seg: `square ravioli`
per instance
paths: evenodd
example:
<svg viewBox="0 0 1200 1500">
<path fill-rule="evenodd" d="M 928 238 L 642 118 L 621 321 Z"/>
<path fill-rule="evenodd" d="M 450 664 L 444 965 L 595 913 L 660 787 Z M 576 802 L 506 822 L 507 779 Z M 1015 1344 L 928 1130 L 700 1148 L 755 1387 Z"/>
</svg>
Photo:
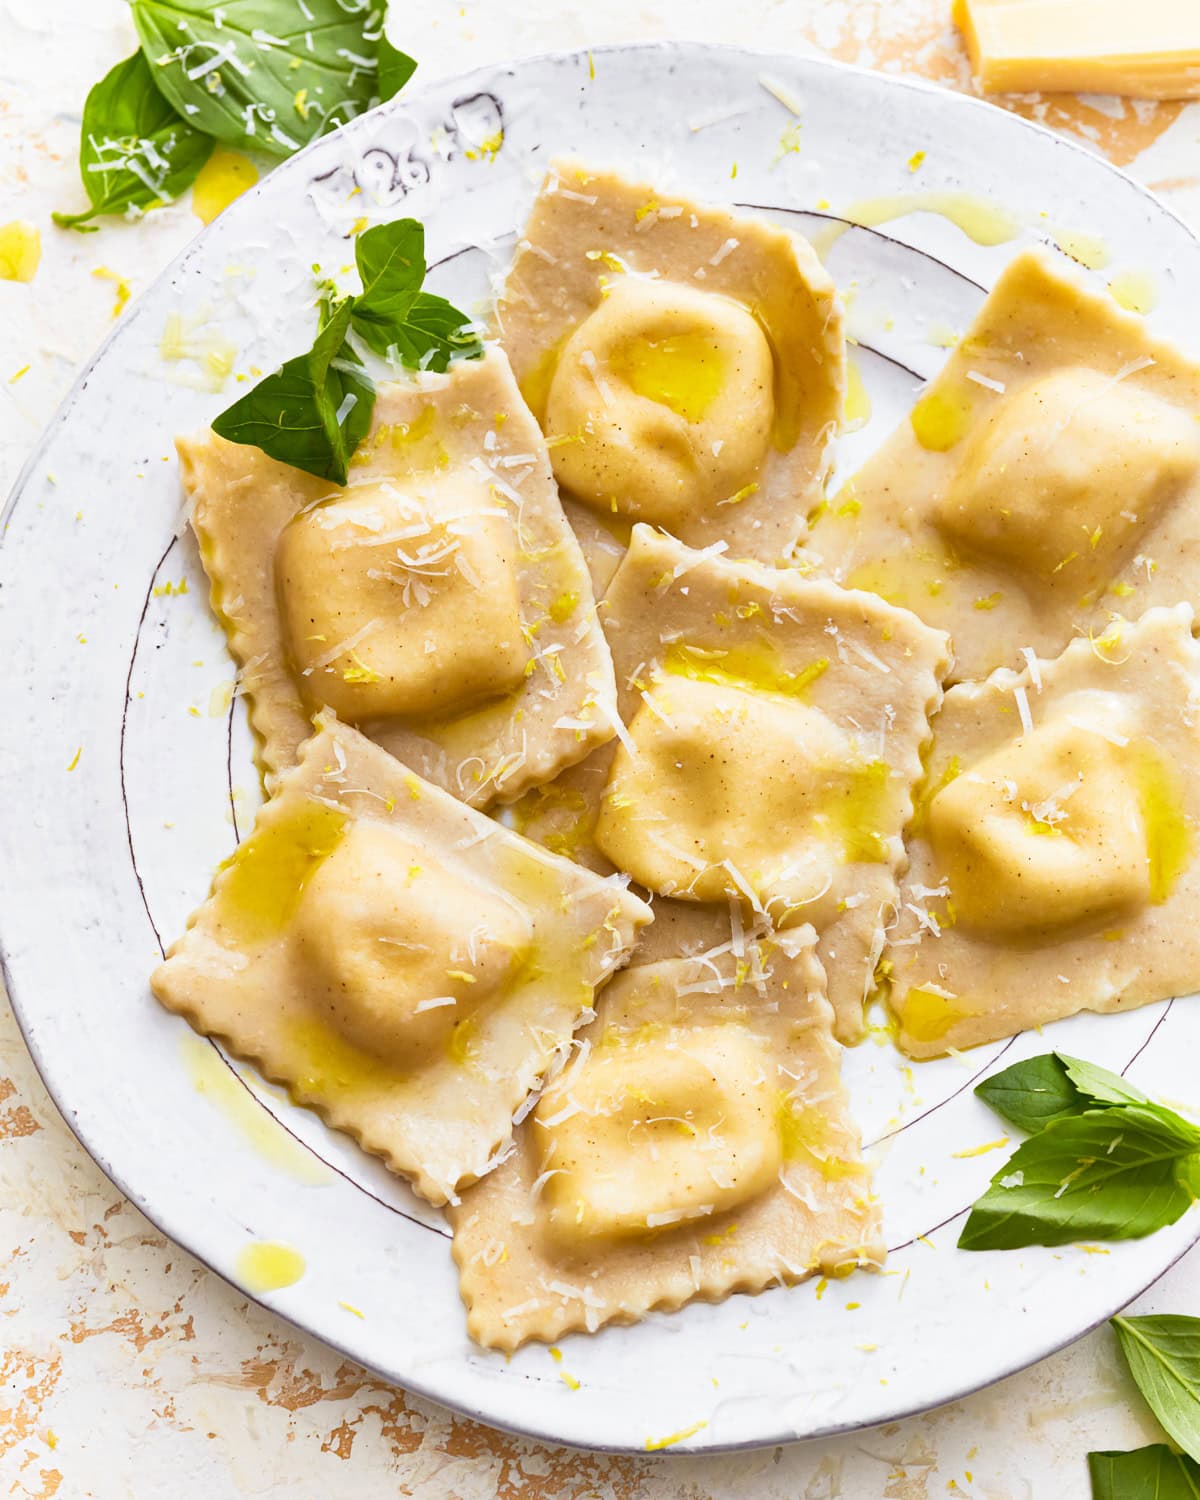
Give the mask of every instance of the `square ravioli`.
<svg viewBox="0 0 1200 1500">
<path fill-rule="evenodd" d="M 957 680 L 979 680 L 998 666 L 1020 667 L 1020 647 L 1045 658 L 1058 654 L 1074 635 L 1103 629 L 1112 611 L 1134 619 L 1146 609 L 1196 595 L 1200 579 L 1200 372 L 1169 345 L 1152 339 L 1141 322 L 1031 250 L 1007 266 L 973 324 L 898 430 L 815 519 L 805 552 L 846 585 L 872 589 L 951 633 Z"/>
<path fill-rule="evenodd" d="M 652 917 L 645 905 L 621 888 L 548 853 L 421 779 L 359 733 L 330 720 L 310 742 L 257 817 L 253 832 L 215 877 L 211 894 L 150 980 L 161 1003 L 228 1047 L 383 1161 L 432 1203 L 443 1203 L 487 1171 L 512 1135 L 512 1115 L 588 1018 L 594 992 L 628 956 L 638 928 Z"/>
<path fill-rule="evenodd" d="M 1200 645 L 1193 638 L 1190 605 L 1150 610 L 1135 624 L 1117 620 L 1096 641 L 1075 640 L 1056 661 L 1032 661 L 1021 675 L 1002 668 L 983 683 L 953 686 L 936 718 L 926 784 L 910 834 L 910 865 L 887 955 L 901 1048 L 918 1059 L 1000 1038 L 1085 1010 L 1110 1013 L 1200 989 L 1200 931 L 1193 917 L 1200 899 Z"/>
<path fill-rule="evenodd" d="M 904 855 L 902 837 L 948 655 L 945 636 L 875 596 L 752 562 L 730 562 L 640 525 L 599 609 L 617 669 L 622 742 L 605 747 L 551 786 L 534 791 L 517 807 L 517 827 L 598 868 L 621 868 L 655 896 L 656 927 L 649 936 L 648 955 L 656 958 L 697 951 L 729 938 L 746 915 L 783 927 L 810 921 L 817 930 L 840 1040 L 861 1036 L 864 1010 Z"/>
<path fill-rule="evenodd" d="M 561 509 L 544 445 L 501 350 L 492 347 L 481 360 L 457 362 L 446 375 L 428 374 L 380 389 L 370 432 L 352 459 L 351 483 L 343 489 L 210 433 L 178 443 L 192 517 L 217 612 L 239 666 L 268 781 L 292 764 L 316 712 L 326 706 L 430 780 L 475 806 L 512 799 L 612 737 L 613 677 L 582 553 Z"/>
<path fill-rule="evenodd" d="M 553 162 L 534 206 L 498 302 L 497 322 L 520 386 L 548 437 L 554 469 L 602 592 L 632 521 L 653 522 L 697 547 L 725 537 L 737 554 L 771 562 L 787 559 L 824 487 L 831 439 L 841 420 L 846 379 L 842 310 L 835 288 L 807 242 L 760 218 L 747 218 L 572 160 Z"/>
<path fill-rule="evenodd" d="M 811 927 L 799 927 L 773 940 L 627 969 L 609 985 L 573 1059 L 544 1092 L 518 1133 L 516 1151 L 450 1212 L 470 1336 L 486 1346 L 510 1351 L 530 1339 L 554 1340 L 564 1333 L 635 1321 L 648 1312 L 799 1281 L 818 1271 L 832 1276 L 883 1263 L 879 1215 L 840 1077 L 840 1061 Z"/>
</svg>

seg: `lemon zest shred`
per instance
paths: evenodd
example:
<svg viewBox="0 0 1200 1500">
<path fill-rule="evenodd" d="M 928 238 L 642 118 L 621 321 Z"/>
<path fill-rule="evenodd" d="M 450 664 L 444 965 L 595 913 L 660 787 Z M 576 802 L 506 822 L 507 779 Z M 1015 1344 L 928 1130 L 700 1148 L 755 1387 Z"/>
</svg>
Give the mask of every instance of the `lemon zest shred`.
<svg viewBox="0 0 1200 1500">
<path fill-rule="evenodd" d="M 700 1420 L 672 1434 L 659 1438 L 646 1438 L 645 1443 L 645 1452 L 659 1451 L 685 1440 L 708 1426 L 707 1420 Z"/>
<path fill-rule="evenodd" d="M 956 1159 L 966 1159 L 981 1156 L 991 1151 L 1005 1147 L 1009 1144 L 1010 1139 L 1007 1135 L 971 1148 L 953 1152 L 952 1156 Z"/>
</svg>

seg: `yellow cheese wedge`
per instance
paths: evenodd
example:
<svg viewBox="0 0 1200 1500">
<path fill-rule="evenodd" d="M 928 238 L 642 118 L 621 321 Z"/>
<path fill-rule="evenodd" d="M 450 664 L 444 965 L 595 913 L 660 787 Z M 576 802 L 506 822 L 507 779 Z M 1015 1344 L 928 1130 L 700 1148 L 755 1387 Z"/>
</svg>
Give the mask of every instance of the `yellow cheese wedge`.
<svg viewBox="0 0 1200 1500">
<path fill-rule="evenodd" d="M 953 17 L 965 39 L 976 79 L 983 92 L 1078 91 L 1161 99 L 1200 97 L 1200 4 L 1193 0 L 1037 0 L 954 0 Z"/>
</svg>

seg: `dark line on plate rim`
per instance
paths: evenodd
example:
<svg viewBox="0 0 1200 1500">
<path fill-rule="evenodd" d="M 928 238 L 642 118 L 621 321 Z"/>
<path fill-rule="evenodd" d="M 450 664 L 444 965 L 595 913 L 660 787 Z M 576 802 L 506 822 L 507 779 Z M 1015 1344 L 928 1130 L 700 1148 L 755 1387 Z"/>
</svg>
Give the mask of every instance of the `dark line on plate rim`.
<svg viewBox="0 0 1200 1500">
<path fill-rule="evenodd" d="M 179 539 L 174 534 L 161 555 L 148 582 L 135 634 L 126 674 L 119 740 L 119 780 L 123 814 L 126 830 L 128 850 L 141 901 L 161 955 L 165 958 L 165 950 L 159 930 L 152 915 L 135 851 L 129 810 L 125 771 L 125 749 L 132 676 L 156 578 L 163 565 Z"/>
<path fill-rule="evenodd" d="M 521 65 L 546 64 L 584 69 L 590 58 L 623 60 L 630 53 L 670 57 L 673 70 L 694 54 L 714 54 L 766 66 L 782 59 L 749 47 L 711 43 L 651 41 L 599 44 L 587 55 L 581 50 L 548 51 L 520 59 Z M 87 362 L 21 470 L 0 515 L 0 544 L 44 452 L 71 416 L 96 367 L 118 335 L 137 322 L 141 309 L 137 306 L 120 329 L 114 329 Z M 22 1019 L 5 944 L 0 943 L 0 975 L 13 1002 L 14 1017 L 37 1070 L 65 1122 L 102 1171 L 161 1232 L 176 1240 L 175 1231 L 162 1222 L 134 1186 L 125 1184 L 106 1160 L 82 1136 L 47 1079 Z M 1111 1311 L 1032 1356 L 1023 1355 L 1000 1371 L 946 1399 L 962 1399 L 1077 1342 L 1157 1282 L 1184 1257 L 1200 1237 L 1198 1230 L 1155 1276 Z M 945 91 L 935 85 L 830 60 L 789 57 L 788 62 L 903 92 L 941 105 Z M 192 1247 L 188 1252 L 251 1301 L 303 1332 L 309 1333 L 394 1385 L 396 1377 L 363 1360 L 356 1347 L 335 1336 L 316 1331 L 312 1321 L 289 1315 L 261 1296 L 249 1294 Z M 628 1443 L 568 1440 L 544 1421 L 528 1417 L 525 1425 L 488 1416 L 485 1420 L 501 1430 L 545 1443 L 555 1443 L 579 1450 L 629 1454 L 641 1451 Z M 1054 134 L 1042 124 L 1016 116 L 1007 116 L 1006 128 L 1042 139 L 1047 149 L 1107 170 L 1112 179 L 1129 183 L 1119 168 L 1089 152 L 1087 146 Z M 795 1428 L 770 1432 L 747 1441 L 686 1443 L 676 1452 L 691 1457 L 758 1450 L 798 1439 Z M 404 1377 L 405 1388 L 471 1417 L 479 1414 L 416 1374 Z M 211 232 L 206 229 L 154 280 L 152 290 L 183 274 Z M 515 63 L 483 64 L 463 74 L 457 82 L 484 85 L 515 74 Z M 370 129 L 388 115 L 403 115 L 436 90 L 428 88 L 370 112 Z M 1178 214 L 1147 188 L 1132 184 L 1163 218 L 1195 240 L 1195 235 Z M 852 1419 L 820 1425 L 803 1435 L 814 1440 L 863 1430 L 864 1422 Z M 892 1410 L 878 1421 L 898 1421 L 931 1410 L 927 1401 Z M 272 172 L 275 182 L 301 166 L 306 156 L 317 149 L 315 144 Z M 369 127 L 353 120 L 339 134 L 357 145 Z M 955 109 L 992 110 L 986 101 L 953 95 Z M 262 181 L 245 195 L 247 205 L 263 195 Z"/>
<path fill-rule="evenodd" d="M 1167 1018 L 1174 1005 L 1176 997 L 1171 997 L 1163 1011 L 1148 1035 L 1133 1056 L 1121 1071 L 1121 1077 L 1125 1076 L 1152 1041 L 1154 1037 Z"/>
<path fill-rule="evenodd" d="M 736 201 L 732 206 L 751 210 L 804 215 L 842 224 L 847 231 L 858 230 L 918 255 L 936 264 L 960 280 L 970 285 L 986 296 L 989 289 L 936 255 L 895 236 L 884 233 L 877 228 L 831 212 L 782 205 L 760 204 Z M 915 206 L 906 212 L 920 212 L 919 207 Z"/>
<path fill-rule="evenodd" d="M 129 856 L 141 901 L 161 955 L 165 958 L 165 948 L 151 909 L 137 859 L 129 811 L 125 772 L 125 743 L 132 677 L 156 580 L 166 560 L 179 540 L 177 536 L 172 536 L 151 574 L 135 633 L 125 681 L 125 693 L 119 742 L 119 781 Z M 383 1207 L 414 1225 L 444 1238 L 451 1237 L 449 1229 L 426 1223 L 380 1197 L 326 1158 L 298 1135 L 256 1095 L 211 1036 L 204 1037 L 239 1084 L 260 1108 L 264 1110 L 294 1142 L 339 1177 Z M 233 804 L 230 766 L 233 705 L 231 703 L 227 759 L 231 808 Z"/>
<path fill-rule="evenodd" d="M 930 1116 L 962 1093 L 987 1073 L 1007 1052 L 1023 1033 L 1018 1034 L 1007 1039 L 1003 1047 L 991 1057 L 987 1063 L 951 1093 L 910 1120 L 864 1145 L 863 1150 L 868 1150 L 898 1136 Z"/>
<path fill-rule="evenodd" d="M 1147 1048 L 1173 1008 L 1176 997 L 1171 997 L 1167 1001 L 1162 1013 L 1156 1020 L 1145 1038 L 1128 1061 L 1120 1071 L 1120 1076 L 1125 1077 L 1134 1064 Z M 886 1254 L 893 1255 L 934 1234 L 956 1219 L 969 1212 L 974 1206 L 975 1201 L 951 1215 L 930 1229 L 915 1235 L 898 1246 L 889 1248 Z M 989 1064 L 946 1099 L 909 1123 L 914 1125 L 960 1093 L 984 1073 L 1025 1033 L 1019 1033 L 1009 1039 L 1005 1047 L 993 1058 Z M 900 1133 L 908 1126 L 902 1126 L 896 1131 L 869 1144 L 873 1146 Z M 865 1146 L 864 1151 L 871 1147 Z"/>
<path fill-rule="evenodd" d="M 738 204 L 733 206 L 762 211 L 802 214 L 807 213 L 844 224 L 849 229 L 858 229 L 917 254 L 942 266 L 986 295 L 986 289 L 932 254 L 872 228 L 832 214 L 818 213 L 814 210 L 795 209 L 777 205 Z M 847 340 L 856 348 L 872 354 L 906 373 L 919 383 L 925 383 L 929 378 L 892 356 L 864 342 Z M 467 245 L 460 247 L 428 265 L 426 275 L 456 260 L 462 256 L 473 253 L 488 254 L 487 249 L 478 245 Z M 501 244 L 503 240 L 516 237 L 517 230 L 497 240 L 492 244 Z"/>
</svg>

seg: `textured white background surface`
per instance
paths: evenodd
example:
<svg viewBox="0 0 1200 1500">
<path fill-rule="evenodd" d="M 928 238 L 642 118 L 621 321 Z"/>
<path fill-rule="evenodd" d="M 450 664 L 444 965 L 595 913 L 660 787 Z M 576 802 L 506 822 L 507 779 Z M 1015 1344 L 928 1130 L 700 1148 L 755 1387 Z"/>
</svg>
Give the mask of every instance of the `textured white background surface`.
<svg viewBox="0 0 1200 1500">
<path fill-rule="evenodd" d="M 695 1500 L 740 1495 L 818 1500 L 927 1500 L 950 1493 L 990 1500 L 1083 1500 L 1087 1448 L 1135 1446 L 1159 1436 L 1121 1369 L 1107 1331 L 981 1395 L 925 1417 L 835 1442 L 715 1459 L 609 1458 L 549 1449 L 498 1435 L 391 1390 L 236 1295 L 161 1237 L 113 1189 L 72 1139 L 43 1092 L 6 1009 L 0 1016 L 0 1496 L 291 1497 L 430 1496 Z M 0 222 L 19 216 L 42 226 L 44 254 L 32 285 L 0 284 L 0 491 L 4 491 L 82 361 L 112 326 L 116 277 L 127 278 L 135 295 L 199 226 L 185 202 L 135 227 L 118 224 L 86 238 L 52 229 L 48 211 L 81 202 L 74 164 L 79 105 L 90 83 L 132 47 L 132 29 L 120 0 L 0 0 Z M 674 35 L 788 50 L 825 50 L 849 60 L 965 84 L 964 67 L 937 0 L 663 0 L 655 5 L 613 0 L 606 6 L 483 0 L 464 6 L 425 0 L 392 23 L 393 39 L 419 58 L 426 78 L 505 56 L 608 41 Z M 1077 104 L 1031 100 L 1022 109 L 1103 149 L 1200 225 L 1200 106 L 1133 106 L 1101 99 Z M 1142 1300 L 1139 1310 L 1197 1312 L 1200 1261 L 1194 1253 Z"/>
</svg>

